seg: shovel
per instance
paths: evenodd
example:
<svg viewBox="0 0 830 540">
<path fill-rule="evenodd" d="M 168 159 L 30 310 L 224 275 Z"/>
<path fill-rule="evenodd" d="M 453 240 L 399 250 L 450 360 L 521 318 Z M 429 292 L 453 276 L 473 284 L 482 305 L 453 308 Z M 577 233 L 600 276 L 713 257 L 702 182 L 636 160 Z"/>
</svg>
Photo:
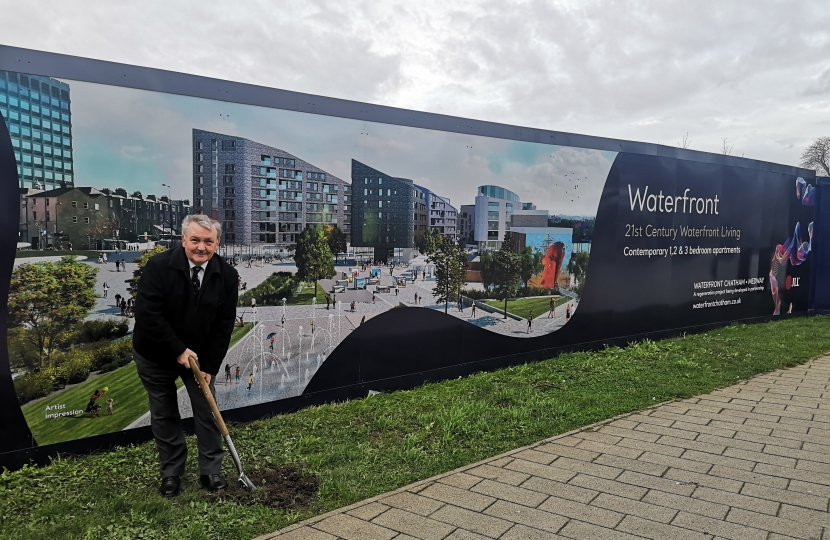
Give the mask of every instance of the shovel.
<svg viewBox="0 0 830 540">
<path fill-rule="evenodd" d="M 242 465 L 234 445 L 209 387 L 203 376 L 198 363 L 195 357 L 189 355 L 188 359 L 194 375 L 208 402 L 213 414 L 215 422 L 220 432 L 224 439 L 235 464 L 239 474 L 238 481 L 245 487 L 253 491 L 256 487 L 243 471 Z"/>
</svg>

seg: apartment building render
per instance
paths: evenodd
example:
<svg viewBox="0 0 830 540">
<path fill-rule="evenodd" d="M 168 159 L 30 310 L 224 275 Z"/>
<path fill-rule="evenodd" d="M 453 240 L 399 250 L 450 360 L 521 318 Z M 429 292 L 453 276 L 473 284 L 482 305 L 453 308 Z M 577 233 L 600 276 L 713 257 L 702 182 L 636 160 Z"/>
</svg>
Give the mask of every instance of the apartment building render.
<svg viewBox="0 0 830 540">
<path fill-rule="evenodd" d="M 375 259 L 385 261 L 394 248 L 406 249 L 415 247 L 429 228 L 435 229 L 455 241 L 458 237 L 457 224 L 457 209 L 450 204 L 450 200 L 422 186 L 417 185 L 410 179 L 395 177 L 371 167 L 356 160 L 352 160 L 352 182 L 354 198 L 353 214 L 352 245 L 359 247 L 372 247 L 375 251 Z"/>
<path fill-rule="evenodd" d="M 475 205 L 461 205 L 458 213 L 457 224 L 458 236 L 461 241 L 466 242 L 474 242 L 474 237 L 475 209 Z"/>
<path fill-rule="evenodd" d="M 394 177 L 353 159 L 352 164 L 352 184 L 354 199 L 352 210 L 353 225 L 352 230 L 352 246 L 374 248 L 376 260 L 387 260 L 389 253 L 395 248 L 413 248 L 423 236 L 428 226 L 428 215 L 425 192 L 408 179 Z"/>
<path fill-rule="evenodd" d="M 447 236 L 454 241 L 458 240 L 457 223 L 457 209 L 450 204 L 450 199 L 439 195 L 426 188 L 416 185 L 414 187 L 424 193 L 425 203 L 428 210 L 428 228 L 435 229 Z"/>
<path fill-rule="evenodd" d="M 231 244 L 273 244 L 287 247 L 296 242 L 300 232 L 305 228 L 335 225 L 342 229 L 349 242 L 351 231 L 351 185 L 333 175 L 283 150 L 243 138 L 202 130 L 192 129 L 193 157 L 193 186 L 194 212 L 207 214 L 223 223 L 223 242 Z"/>
<path fill-rule="evenodd" d="M 35 76 L 0 70 L 0 111 L 10 134 L 16 161 L 20 188 L 45 190 L 74 185 L 74 167 L 70 97 L 70 85 L 48 77 Z"/>
<path fill-rule="evenodd" d="M 528 227 L 543 228 L 548 226 L 548 210 L 537 210 L 534 204 L 529 202 L 522 203 L 518 195 L 502 186 L 486 185 L 478 188 L 474 209 L 473 238 L 479 245 L 480 251 L 501 249 L 501 244 L 506 232 L 513 227 Z"/>
</svg>

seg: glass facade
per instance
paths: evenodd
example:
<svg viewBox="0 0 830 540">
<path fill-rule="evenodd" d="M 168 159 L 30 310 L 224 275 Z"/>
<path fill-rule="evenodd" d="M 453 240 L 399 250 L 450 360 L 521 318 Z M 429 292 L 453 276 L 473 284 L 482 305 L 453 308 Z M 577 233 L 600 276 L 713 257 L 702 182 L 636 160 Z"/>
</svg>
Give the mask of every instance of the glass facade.
<svg viewBox="0 0 830 540">
<path fill-rule="evenodd" d="M 479 195 L 499 199 L 518 202 L 520 201 L 519 197 L 511 191 L 499 186 L 486 185 L 486 186 L 479 186 Z"/>
<path fill-rule="evenodd" d="M 10 134 L 17 164 L 21 188 L 37 188 L 46 190 L 61 187 L 63 181 L 68 186 L 74 186 L 74 169 L 72 140 L 71 111 L 69 85 L 49 77 L 33 76 L 0 70 L 0 110 Z"/>
</svg>

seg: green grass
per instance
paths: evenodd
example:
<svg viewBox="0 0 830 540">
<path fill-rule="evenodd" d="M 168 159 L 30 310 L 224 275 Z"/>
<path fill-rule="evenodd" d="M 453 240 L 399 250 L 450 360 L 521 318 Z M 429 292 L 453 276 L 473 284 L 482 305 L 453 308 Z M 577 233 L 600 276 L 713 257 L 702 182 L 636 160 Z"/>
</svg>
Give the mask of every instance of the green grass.
<svg viewBox="0 0 830 540">
<path fill-rule="evenodd" d="M 526 319 L 532 310 L 534 318 L 548 313 L 550 309 L 550 297 L 544 297 L 542 298 L 524 298 L 508 300 L 507 305 L 508 312 Z M 486 304 L 502 310 L 504 309 L 504 301 L 494 300 L 487 300 Z M 557 307 L 566 303 L 569 299 L 566 297 L 555 297 Z"/>
<path fill-rule="evenodd" d="M 253 323 L 244 323 L 244 327 L 235 326 L 232 333 L 230 343 L 228 348 L 230 349 L 232 347 L 248 333 L 253 327 Z"/>
<path fill-rule="evenodd" d="M 314 296 L 314 287 L 313 282 L 310 286 L 306 283 L 303 283 L 302 289 L 296 296 L 287 298 L 286 305 L 310 305 Z M 318 285 L 317 288 L 317 304 L 325 304 L 326 300 L 325 295 L 325 291 L 322 286 Z"/>
<path fill-rule="evenodd" d="M 121 430 L 137 419 L 149 410 L 146 392 L 137 374 L 135 362 L 62 391 L 56 392 L 37 402 L 26 404 L 22 408 L 29 426 L 38 444 L 43 445 Z M 96 402 L 102 406 L 99 418 L 83 414 L 73 417 L 45 418 L 46 414 L 59 411 L 45 411 L 45 407 L 63 404 L 66 410 L 84 410 L 94 391 L 108 386 L 108 392 Z M 106 399 L 114 399 L 114 414 L 107 417 Z"/>
<path fill-rule="evenodd" d="M 20 250 L 15 252 L 15 258 L 45 257 L 50 256 L 64 256 L 68 255 L 85 256 L 88 258 L 97 259 L 99 252 L 83 250 L 63 251 L 46 250 L 42 251 L 34 250 Z M 110 255 L 108 252 L 108 258 Z"/>
<path fill-rule="evenodd" d="M 167 501 L 156 495 L 158 479 L 155 449 L 150 443 L 80 458 L 58 459 L 48 466 L 0 474 L 0 537 L 7 539 L 133 538 L 248 539 L 301 520 L 569 430 L 668 400 L 701 394 L 769 370 L 797 365 L 830 350 L 830 317 L 792 319 L 756 325 L 737 325 L 702 334 L 593 352 L 567 354 L 547 360 L 335 405 L 313 407 L 295 413 L 232 427 L 232 435 L 247 471 L 285 463 L 301 464 L 320 477 L 320 493 L 312 508 L 288 513 L 258 506 L 242 506 L 229 500 L 209 501 L 197 487 L 195 439 L 188 438 L 190 462 L 181 497 Z M 225 460 L 225 475 L 233 478 L 233 464 Z"/>
</svg>

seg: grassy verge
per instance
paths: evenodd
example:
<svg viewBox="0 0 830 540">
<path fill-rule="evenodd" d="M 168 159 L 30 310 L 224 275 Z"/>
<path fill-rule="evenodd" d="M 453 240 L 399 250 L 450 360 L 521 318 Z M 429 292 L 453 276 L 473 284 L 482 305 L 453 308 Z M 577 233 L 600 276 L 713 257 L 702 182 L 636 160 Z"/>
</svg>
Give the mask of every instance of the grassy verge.
<svg viewBox="0 0 830 540">
<path fill-rule="evenodd" d="M 507 307 L 508 312 L 526 319 L 532 310 L 535 318 L 541 315 L 548 313 L 550 309 L 550 297 L 542 298 L 524 298 L 512 300 L 508 300 Z M 504 308 L 504 301 L 494 300 L 484 302 L 488 305 L 503 310 Z M 556 296 L 555 300 L 557 307 L 569 301 L 568 297 Z"/>
<path fill-rule="evenodd" d="M 258 506 L 242 506 L 229 500 L 209 501 L 197 488 L 194 439 L 190 438 L 190 461 L 183 494 L 170 502 L 155 495 L 158 481 L 153 443 L 77 459 L 60 459 L 48 466 L 0 474 L 0 538 L 30 538 L 201 538 L 248 539 L 297 521 L 556 434 L 663 401 L 701 394 L 765 371 L 796 365 L 830 350 L 830 317 L 813 317 L 753 325 L 738 325 L 702 334 L 587 353 L 566 354 L 547 361 L 504 369 L 337 405 L 327 405 L 232 428 L 232 435 L 249 472 L 283 463 L 302 464 L 320 477 L 320 492 L 312 507 L 296 512 L 282 512 Z M 225 462 L 227 477 L 233 477 L 231 460 Z"/>
</svg>

